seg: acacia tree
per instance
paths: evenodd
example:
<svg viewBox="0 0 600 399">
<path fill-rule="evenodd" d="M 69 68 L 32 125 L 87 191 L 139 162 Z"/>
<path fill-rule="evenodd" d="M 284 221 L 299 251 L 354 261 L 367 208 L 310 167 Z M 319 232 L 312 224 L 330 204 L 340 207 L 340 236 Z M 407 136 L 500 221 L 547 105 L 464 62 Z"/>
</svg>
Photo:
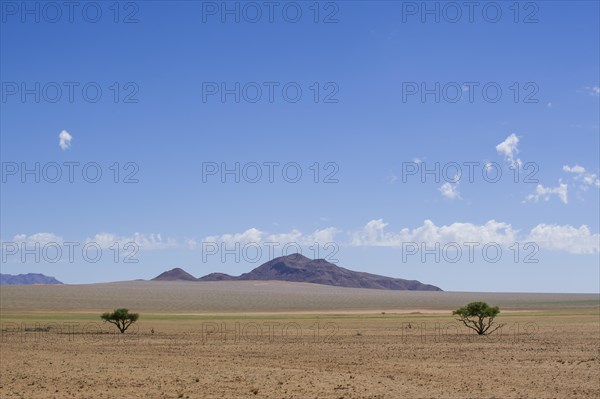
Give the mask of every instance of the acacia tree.
<svg viewBox="0 0 600 399">
<path fill-rule="evenodd" d="M 500 312 L 499 308 L 496 306 L 491 308 L 486 302 L 472 302 L 465 306 L 453 311 L 453 315 L 457 315 L 460 317 L 457 320 L 462 322 L 467 327 L 476 331 L 478 335 L 484 335 L 491 334 L 506 324 L 498 324 L 494 325 L 494 320 Z"/>
<path fill-rule="evenodd" d="M 122 334 L 133 324 L 139 319 L 139 313 L 129 313 L 128 309 L 122 308 L 113 310 L 115 311 L 111 313 L 104 313 L 100 316 L 104 321 L 115 325 L 119 330 Z"/>
</svg>

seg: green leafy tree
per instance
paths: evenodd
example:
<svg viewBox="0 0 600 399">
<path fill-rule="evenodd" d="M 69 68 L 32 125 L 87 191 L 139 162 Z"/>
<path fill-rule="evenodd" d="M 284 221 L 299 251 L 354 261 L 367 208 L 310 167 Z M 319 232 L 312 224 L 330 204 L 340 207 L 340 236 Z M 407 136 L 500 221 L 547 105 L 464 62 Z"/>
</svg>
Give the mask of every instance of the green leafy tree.
<svg viewBox="0 0 600 399">
<path fill-rule="evenodd" d="M 120 308 L 115 310 L 111 313 L 104 313 L 100 316 L 104 321 L 115 325 L 119 330 L 122 334 L 133 324 L 139 319 L 139 313 L 129 313 L 128 309 Z"/>
<path fill-rule="evenodd" d="M 452 312 L 459 317 L 457 320 L 462 322 L 467 327 L 476 331 L 478 335 L 487 335 L 492 333 L 503 326 L 505 324 L 494 324 L 494 319 L 499 315 L 500 311 L 497 306 L 491 308 L 486 302 L 473 302 Z"/>
</svg>

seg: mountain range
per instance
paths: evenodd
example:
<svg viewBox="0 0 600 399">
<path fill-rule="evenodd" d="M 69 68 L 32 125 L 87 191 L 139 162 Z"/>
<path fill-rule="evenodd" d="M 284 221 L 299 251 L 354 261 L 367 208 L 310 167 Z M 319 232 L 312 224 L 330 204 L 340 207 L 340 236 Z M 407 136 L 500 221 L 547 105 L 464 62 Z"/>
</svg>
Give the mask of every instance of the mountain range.
<svg viewBox="0 0 600 399">
<path fill-rule="evenodd" d="M 27 274 L 12 275 L 8 274 L 0 274 L 0 285 L 20 285 L 43 284 L 64 284 L 53 277 L 43 275 L 45 274 L 31 273 Z"/>
<path fill-rule="evenodd" d="M 340 267 L 323 259 L 312 260 L 300 254 L 293 254 L 287 256 L 279 257 L 265 263 L 250 271 L 239 276 L 233 276 L 222 273 L 213 273 L 197 278 L 179 268 L 172 269 L 161 274 L 152 280 L 157 281 L 236 281 L 259 280 L 274 280 L 310 283 L 342 287 L 396 290 L 443 291 L 438 287 L 417 281 L 401 279 L 354 271 Z"/>
</svg>

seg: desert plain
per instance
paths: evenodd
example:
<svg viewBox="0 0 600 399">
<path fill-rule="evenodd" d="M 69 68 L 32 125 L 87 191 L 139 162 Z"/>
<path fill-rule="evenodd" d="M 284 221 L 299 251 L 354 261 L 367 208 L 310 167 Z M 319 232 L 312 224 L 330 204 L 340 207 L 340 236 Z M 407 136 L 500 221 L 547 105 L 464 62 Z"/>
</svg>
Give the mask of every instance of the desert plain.
<svg viewBox="0 0 600 399">
<path fill-rule="evenodd" d="M 0 398 L 365 398 L 600 398 L 600 307 L 598 294 L 533 294 L 390 291 L 333 287 L 304 283 L 268 282 L 138 282 L 76 285 L 2 286 L 0 293 L 0 321 L 2 328 L 0 351 Z M 502 311 L 496 322 L 506 324 L 491 336 L 478 337 L 451 316 L 452 310 L 478 299 L 500 307 Z M 122 306 L 140 314 L 139 322 L 123 335 L 100 320 L 99 314 Z"/>
</svg>

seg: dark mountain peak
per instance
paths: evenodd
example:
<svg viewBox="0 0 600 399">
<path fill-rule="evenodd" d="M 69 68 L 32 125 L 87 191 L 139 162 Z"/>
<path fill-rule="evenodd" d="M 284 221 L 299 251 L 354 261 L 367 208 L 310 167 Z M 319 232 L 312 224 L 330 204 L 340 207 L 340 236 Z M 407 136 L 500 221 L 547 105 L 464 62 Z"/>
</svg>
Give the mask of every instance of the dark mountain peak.
<svg viewBox="0 0 600 399">
<path fill-rule="evenodd" d="M 199 281 L 227 281 L 236 280 L 239 278 L 237 277 L 231 276 L 227 274 L 223 273 L 211 273 L 207 275 L 197 279 Z"/>
<path fill-rule="evenodd" d="M 294 253 L 296 254 L 291 254 L 286 256 L 282 256 L 271 260 L 258 267 L 271 267 L 274 265 L 283 263 L 291 267 L 301 267 L 313 261 L 309 258 L 298 253 Z"/>
<path fill-rule="evenodd" d="M 294 253 L 276 258 L 272 259 L 275 260 L 286 260 L 294 262 L 309 262 L 313 260 L 299 253 Z"/>
<path fill-rule="evenodd" d="M 293 254 L 273 259 L 259 266 L 253 270 L 238 277 L 231 276 L 220 273 L 213 273 L 198 279 L 202 281 L 241 280 L 274 280 L 300 282 L 346 287 L 397 290 L 418 290 L 441 291 L 438 287 L 421 283 L 415 280 L 407 280 L 382 276 L 349 270 L 331 263 L 324 259 L 312 260 L 300 254 Z"/>
<path fill-rule="evenodd" d="M 272 269 L 279 270 L 295 269 L 304 270 L 338 270 L 336 269 L 346 270 L 324 259 L 311 259 L 299 254 L 294 254 L 276 258 L 258 267 L 251 272 L 262 270 L 268 270 Z"/>
<path fill-rule="evenodd" d="M 180 268 L 175 268 L 164 272 L 159 275 L 151 280 L 156 281 L 196 281 L 197 279 L 193 276 Z"/>
<path fill-rule="evenodd" d="M 8 274 L 0 274 L 0 285 L 19 285 L 42 284 L 63 284 L 63 283 L 50 276 L 45 276 L 44 274 L 34 273 L 29 273 L 27 274 L 12 275 Z"/>
</svg>

